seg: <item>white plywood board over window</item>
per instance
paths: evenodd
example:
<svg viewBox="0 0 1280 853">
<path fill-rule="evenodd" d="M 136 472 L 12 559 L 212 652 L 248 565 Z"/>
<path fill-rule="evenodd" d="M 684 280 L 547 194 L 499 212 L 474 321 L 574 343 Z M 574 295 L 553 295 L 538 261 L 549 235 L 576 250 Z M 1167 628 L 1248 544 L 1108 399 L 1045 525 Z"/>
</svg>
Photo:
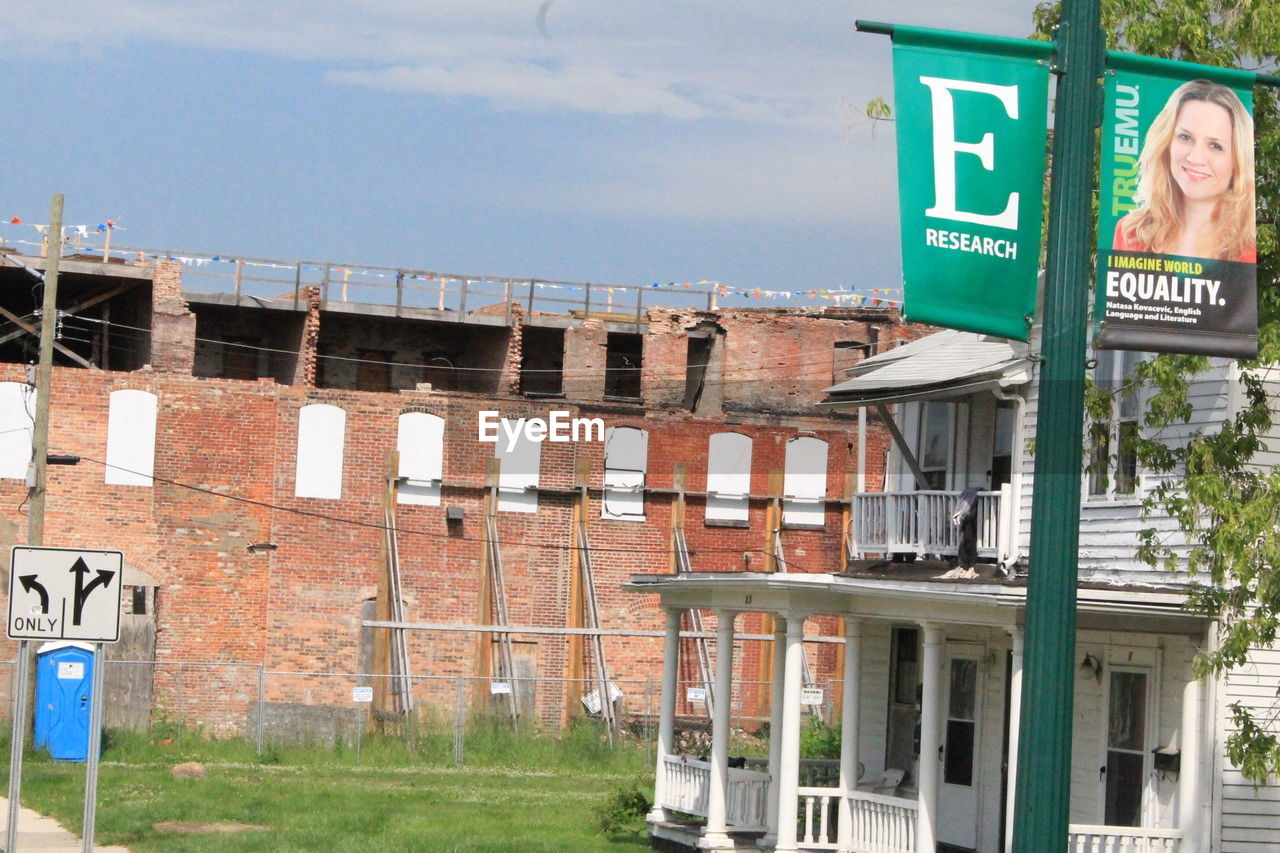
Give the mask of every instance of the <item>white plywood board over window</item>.
<svg viewBox="0 0 1280 853">
<path fill-rule="evenodd" d="M 337 500 L 341 498 L 345 433 L 345 410 L 329 404 L 312 404 L 299 409 L 295 488 L 295 496 Z"/>
<path fill-rule="evenodd" d="M 398 502 L 403 504 L 439 506 L 441 501 L 441 484 L 443 476 L 443 459 L 444 419 L 435 415 L 419 412 L 402 413 L 398 420 L 397 449 L 399 453 L 399 466 L 398 475 L 402 480 L 398 492 Z"/>
<path fill-rule="evenodd" d="M 514 421 L 503 418 L 499 434 L 500 438 L 495 444 L 495 457 L 500 463 L 498 498 L 498 511 L 532 513 L 537 512 L 541 442 L 531 440 L 524 430 L 524 418 Z M 517 437 L 512 443 L 508 439 L 513 433 Z"/>
<path fill-rule="evenodd" d="M 33 428 L 36 397 L 35 389 L 21 382 L 0 382 L 0 478 L 24 479 L 32 457 Z"/>
<path fill-rule="evenodd" d="M 647 431 L 630 427 L 611 427 L 606 431 L 604 484 L 601 517 L 618 520 L 644 521 L 644 489 L 647 466 Z"/>
<path fill-rule="evenodd" d="M 799 436 L 789 440 L 786 447 L 784 483 L 783 523 L 790 525 L 821 526 L 825 523 L 825 502 L 827 478 L 827 443 L 815 437 Z"/>
<path fill-rule="evenodd" d="M 105 482 L 109 484 L 148 487 L 153 485 L 158 396 L 147 391 L 131 389 L 122 389 L 110 393 L 106 455 Z"/>
<path fill-rule="evenodd" d="M 749 517 L 749 501 L 752 455 L 752 439 L 748 436 L 736 433 L 718 433 L 710 436 L 708 453 L 706 518 L 710 520 L 727 521 L 747 521 Z"/>
</svg>

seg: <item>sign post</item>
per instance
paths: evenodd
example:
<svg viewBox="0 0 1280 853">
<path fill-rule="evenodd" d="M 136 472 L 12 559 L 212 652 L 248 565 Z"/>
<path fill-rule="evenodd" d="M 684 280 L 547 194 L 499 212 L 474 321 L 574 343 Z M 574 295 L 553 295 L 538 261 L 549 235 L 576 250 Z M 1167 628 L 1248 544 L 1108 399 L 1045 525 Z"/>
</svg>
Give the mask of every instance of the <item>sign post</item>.
<svg viewBox="0 0 1280 853">
<path fill-rule="evenodd" d="M 19 806 L 22 744 L 25 734 L 26 648 L 30 640 L 78 640 L 94 642 L 94 670 L 92 681 L 83 826 L 83 853 L 92 853 L 96 815 L 96 794 L 104 701 L 105 644 L 119 640 L 124 555 L 118 551 L 96 551 L 26 546 L 14 546 L 11 558 L 7 636 L 21 641 L 18 674 L 13 710 L 14 744 L 10 767 L 10 804 L 6 849 L 15 850 L 17 815 Z"/>
<path fill-rule="evenodd" d="M 1013 846 L 1018 853 L 1061 853 L 1067 848 L 1074 679 L 1074 644 L 1078 552 L 1088 292 L 1079 284 L 1090 279 L 1090 204 L 1093 182 L 1093 124 L 1101 106 L 1099 81 L 1105 68 L 1105 38 L 1100 28 L 1100 0 L 1063 0 L 1063 21 L 1052 48 L 1059 80 L 1055 113 L 1039 399 L 1039 412 L 1030 551 L 1033 562 L 1028 584 L 1025 655 Z M 986 134 L 952 145 L 954 152 L 978 154 L 984 168 L 997 157 Z M 963 318 L 957 323 L 942 315 L 932 323 L 1026 339 L 1026 333 L 1015 334 Z M 897 27 L 859 22 L 859 29 L 896 35 Z M 989 37 L 968 36 L 972 46 L 997 42 Z M 905 305 L 910 309 L 912 294 L 904 292 Z M 1016 330 L 1020 316 L 1008 316 Z M 1011 303 L 1000 308 L 1006 315 Z"/>
<path fill-rule="evenodd" d="M 1034 564 L 1028 580 L 1023 689 L 1016 786 L 1013 847 L 1021 853 L 1060 853 L 1067 849 L 1073 709 L 1081 474 L 1088 291 L 1080 285 L 1090 279 L 1091 206 L 1095 117 L 1100 109 L 1100 84 L 1106 53 L 1098 0 L 1063 0 L 1063 22 L 1057 37 L 1059 78 L 1055 114 L 1039 400 L 1040 417 L 1037 436 L 1030 550 Z"/>
</svg>

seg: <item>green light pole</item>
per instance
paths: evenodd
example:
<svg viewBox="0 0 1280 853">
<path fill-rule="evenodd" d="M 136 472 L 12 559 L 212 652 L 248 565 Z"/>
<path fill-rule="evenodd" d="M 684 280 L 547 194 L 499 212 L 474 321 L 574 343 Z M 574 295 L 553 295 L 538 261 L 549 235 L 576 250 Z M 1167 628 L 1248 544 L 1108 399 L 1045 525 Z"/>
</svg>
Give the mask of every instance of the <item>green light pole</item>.
<svg viewBox="0 0 1280 853">
<path fill-rule="evenodd" d="M 1033 494 L 1024 668 L 1013 840 L 1016 853 L 1063 853 L 1068 841 L 1079 531 L 1087 312 L 1092 283 L 1090 202 L 1094 179 L 1093 149 L 1095 124 L 1101 113 L 1101 78 L 1105 65 L 1105 38 L 1100 28 L 1100 0 L 1063 0 L 1063 21 L 1056 38 L 1059 79 L 1055 113 L 1035 467 Z"/>
</svg>

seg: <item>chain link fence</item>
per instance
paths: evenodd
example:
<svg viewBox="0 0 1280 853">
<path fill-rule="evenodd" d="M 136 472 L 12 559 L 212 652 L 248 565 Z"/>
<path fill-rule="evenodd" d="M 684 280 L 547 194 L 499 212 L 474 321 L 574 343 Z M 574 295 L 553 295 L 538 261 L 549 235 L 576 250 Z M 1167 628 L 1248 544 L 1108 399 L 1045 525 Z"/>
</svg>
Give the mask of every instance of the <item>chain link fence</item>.
<svg viewBox="0 0 1280 853">
<path fill-rule="evenodd" d="M 325 748 L 357 748 L 370 731 L 410 739 L 429 737 L 445 742 L 459 765 L 465 761 L 469 737 L 497 729 L 554 737 L 567 726 L 600 720 L 597 681 L 535 677 L 506 680 L 461 676 L 412 676 L 409 698 L 400 696 L 404 679 L 367 673 L 267 669 L 261 665 L 205 661 L 108 661 L 105 666 L 105 728 L 153 732 L 158 736 L 180 737 L 189 732 L 212 737 L 244 737 L 262 751 L 278 744 L 311 744 Z M 661 701 L 660 679 L 612 680 L 610 693 L 621 731 L 618 743 L 642 744 L 651 755 L 656 740 Z M 736 680 L 731 693 L 731 725 L 741 748 L 750 753 L 753 739 L 767 750 L 769 683 Z M 711 720 L 706 686 L 700 680 L 677 683 L 677 725 L 680 750 L 695 754 L 709 752 Z M 831 725 L 838 721 L 839 681 L 807 683 L 804 697 L 806 718 Z M 0 661 L 0 684 L 4 684 L 5 708 L 11 711 L 14 661 Z"/>
</svg>

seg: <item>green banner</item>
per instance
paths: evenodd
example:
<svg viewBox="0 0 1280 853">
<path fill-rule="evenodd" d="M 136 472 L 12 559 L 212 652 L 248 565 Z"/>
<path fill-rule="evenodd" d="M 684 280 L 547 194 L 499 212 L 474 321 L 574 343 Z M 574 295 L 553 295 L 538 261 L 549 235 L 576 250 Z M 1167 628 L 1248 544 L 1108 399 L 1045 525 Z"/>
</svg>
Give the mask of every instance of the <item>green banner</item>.
<svg viewBox="0 0 1280 853">
<path fill-rule="evenodd" d="M 899 184 L 904 282 L 904 317 L 912 321 L 1027 341 L 1035 308 L 1043 213 L 1042 198 L 1046 156 L 1049 44 L 897 26 L 893 29 Z"/>
<path fill-rule="evenodd" d="M 1102 133 L 1096 310 L 1098 348 L 1253 358 L 1257 353 L 1256 244 L 1251 73 L 1111 53 Z"/>
</svg>

